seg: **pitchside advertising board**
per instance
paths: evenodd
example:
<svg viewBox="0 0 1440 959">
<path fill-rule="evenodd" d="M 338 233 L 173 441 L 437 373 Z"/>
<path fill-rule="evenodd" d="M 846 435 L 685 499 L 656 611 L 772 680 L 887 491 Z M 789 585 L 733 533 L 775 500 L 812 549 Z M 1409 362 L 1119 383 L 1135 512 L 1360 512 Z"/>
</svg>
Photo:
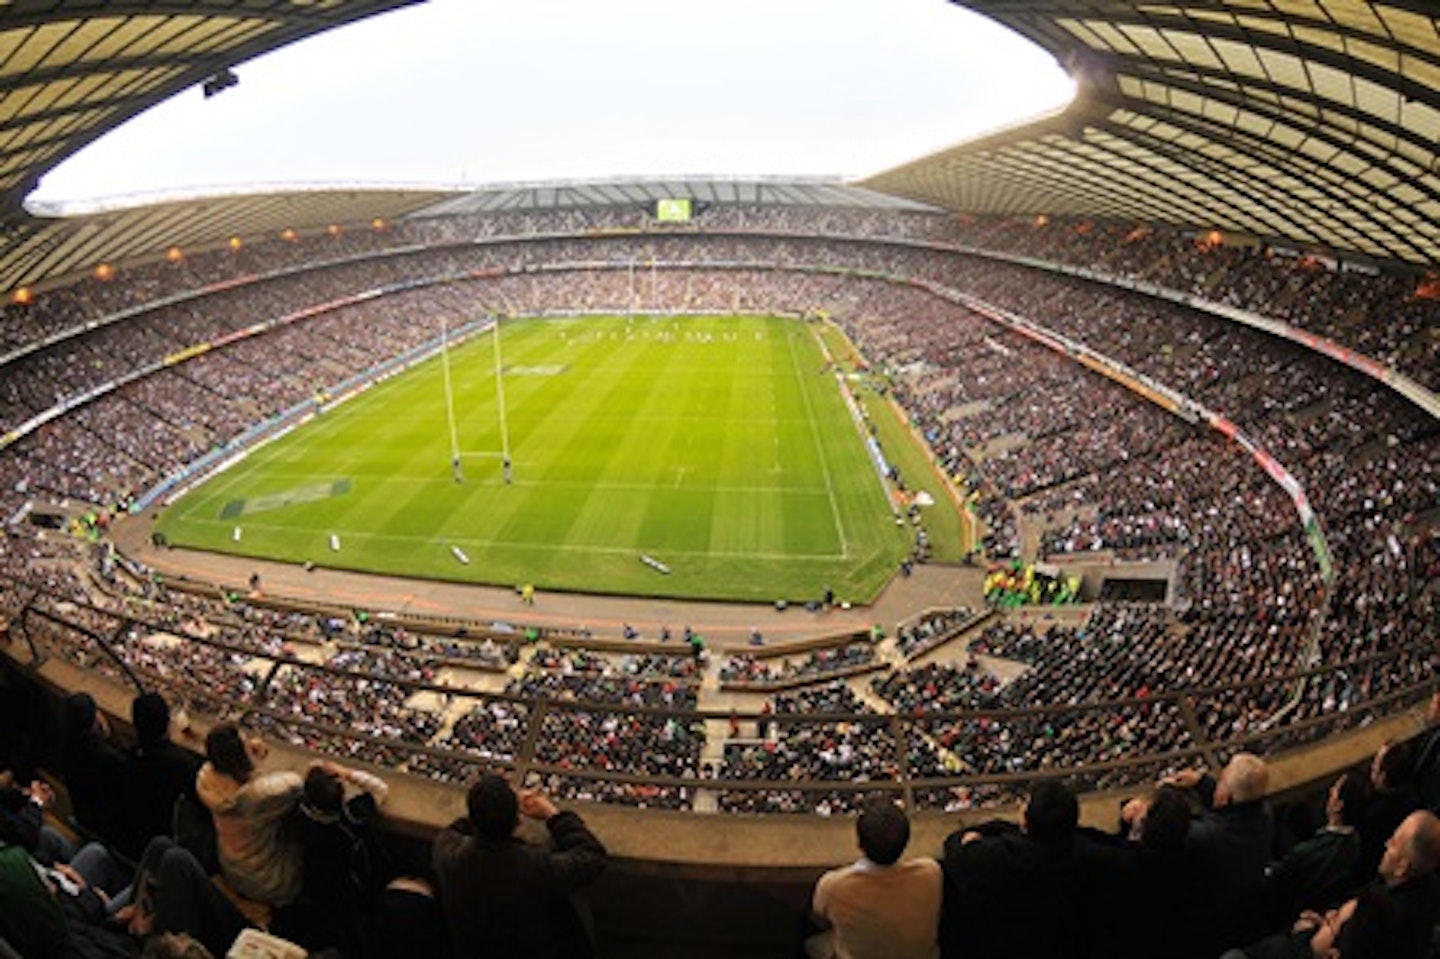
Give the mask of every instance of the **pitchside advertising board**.
<svg viewBox="0 0 1440 959">
<path fill-rule="evenodd" d="M 688 222 L 692 217 L 692 202 L 690 198 L 666 198 L 657 200 L 656 215 L 657 220 L 664 222 Z"/>
</svg>

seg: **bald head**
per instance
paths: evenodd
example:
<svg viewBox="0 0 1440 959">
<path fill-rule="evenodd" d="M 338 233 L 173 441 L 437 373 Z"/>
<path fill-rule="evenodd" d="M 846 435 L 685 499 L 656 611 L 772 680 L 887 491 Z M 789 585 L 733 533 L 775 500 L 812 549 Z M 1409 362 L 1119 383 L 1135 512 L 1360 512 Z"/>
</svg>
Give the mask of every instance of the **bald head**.
<svg viewBox="0 0 1440 959">
<path fill-rule="evenodd" d="M 1386 884 L 1392 886 L 1433 873 L 1440 864 L 1440 818 L 1428 810 L 1421 810 L 1411 814 L 1400 824 L 1386 843 L 1379 869 L 1380 874 Z"/>
<path fill-rule="evenodd" d="M 1409 852 L 1418 874 L 1427 874 L 1436 870 L 1440 865 L 1440 818 L 1428 810 L 1422 810 L 1411 814 L 1401 825 L 1409 827 Z"/>
<path fill-rule="evenodd" d="M 1233 756 L 1220 775 L 1216 793 L 1217 804 L 1253 802 L 1262 799 L 1268 793 L 1269 766 L 1257 755 L 1242 752 Z"/>
</svg>

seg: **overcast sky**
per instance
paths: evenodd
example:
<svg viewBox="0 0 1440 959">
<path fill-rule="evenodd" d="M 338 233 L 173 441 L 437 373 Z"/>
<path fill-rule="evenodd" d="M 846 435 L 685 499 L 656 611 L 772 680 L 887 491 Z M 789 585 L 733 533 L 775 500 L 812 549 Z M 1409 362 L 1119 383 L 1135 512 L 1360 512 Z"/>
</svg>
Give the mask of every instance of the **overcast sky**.
<svg viewBox="0 0 1440 959">
<path fill-rule="evenodd" d="M 246 186 L 343 182 L 445 185 L 642 175 L 866 175 L 920 156 L 981 132 L 1054 110 L 1069 100 L 1073 87 L 1049 56 L 1003 28 L 945 0 L 604 0 L 431 0 L 307 40 L 236 68 L 240 84 L 207 101 L 193 88 L 132 121 L 49 173 L 32 199 L 54 202 Z"/>
</svg>

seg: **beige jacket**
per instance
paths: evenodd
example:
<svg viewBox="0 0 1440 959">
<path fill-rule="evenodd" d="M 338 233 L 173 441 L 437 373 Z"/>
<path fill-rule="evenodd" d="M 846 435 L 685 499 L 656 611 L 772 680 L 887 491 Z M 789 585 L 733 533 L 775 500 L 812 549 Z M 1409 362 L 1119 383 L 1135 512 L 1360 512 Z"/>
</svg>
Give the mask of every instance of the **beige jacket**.
<svg viewBox="0 0 1440 959">
<path fill-rule="evenodd" d="M 219 859 L 224 877 L 234 891 L 244 897 L 273 905 L 285 905 L 300 896 L 302 878 L 300 849 L 283 834 L 285 821 L 296 808 L 302 793 L 303 781 L 297 773 L 277 772 L 254 776 L 243 784 L 219 772 L 208 761 L 197 774 L 196 793 L 212 814 L 216 830 Z"/>
</svg>

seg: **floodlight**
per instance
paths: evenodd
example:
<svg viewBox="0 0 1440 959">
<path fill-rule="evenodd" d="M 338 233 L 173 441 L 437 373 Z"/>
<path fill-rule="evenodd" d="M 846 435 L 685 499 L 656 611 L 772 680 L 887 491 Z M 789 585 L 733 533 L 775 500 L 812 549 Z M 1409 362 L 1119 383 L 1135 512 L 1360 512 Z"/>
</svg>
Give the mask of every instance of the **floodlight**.
<svg viewBox="0 0 1440 959">
<path fill-rule="evenodd" d="M 238 84 L 238 76 L 227 67 L 223 67 L 202 84 L 202 91 L 205 98 L 209 98 L 225 90 Z"/>
</svg>

